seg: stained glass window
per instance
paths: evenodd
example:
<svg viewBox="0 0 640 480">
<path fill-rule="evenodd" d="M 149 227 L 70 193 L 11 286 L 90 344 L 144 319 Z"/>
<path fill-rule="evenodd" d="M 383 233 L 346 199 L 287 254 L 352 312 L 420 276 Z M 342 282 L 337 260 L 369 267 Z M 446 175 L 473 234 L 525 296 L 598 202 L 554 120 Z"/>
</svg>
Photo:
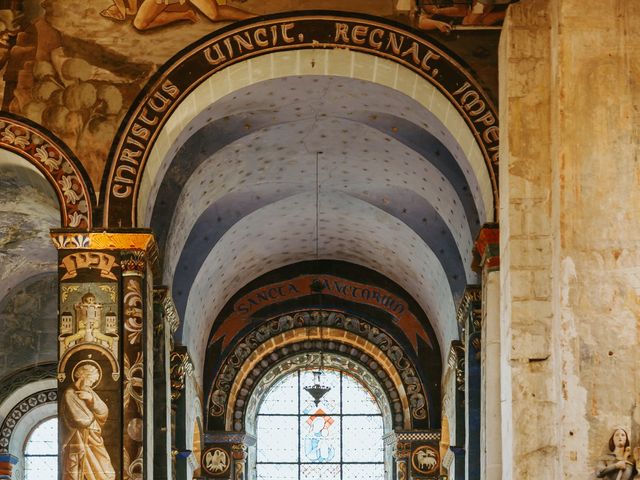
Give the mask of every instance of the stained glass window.
<svg viewBox="0 0 640 480">
<path fill-rule="evenodd" d="M 49 480 L 53 478 L 57 478 L 58 470 L 58 422 L 57 418 L 51 418 L 39 424 L 31 433 L 27 441 L 24 453 L 25 468 L 24 480 Z"/>
<path fill-rule="evenodd" d="M 376 400 L 366 388 L 351 376 L 340 371 L 324 370 L 321 375 L 321 383 L 330 388 L 315 405 L 313 396 L 303 388 L 317 383 L 312 370 L 301 370 L 284 377 L 269 390 L 260 407 L 257 417 L 257 479 L 263 480 L 384 480 L 383 418 Z"/>
</svg>

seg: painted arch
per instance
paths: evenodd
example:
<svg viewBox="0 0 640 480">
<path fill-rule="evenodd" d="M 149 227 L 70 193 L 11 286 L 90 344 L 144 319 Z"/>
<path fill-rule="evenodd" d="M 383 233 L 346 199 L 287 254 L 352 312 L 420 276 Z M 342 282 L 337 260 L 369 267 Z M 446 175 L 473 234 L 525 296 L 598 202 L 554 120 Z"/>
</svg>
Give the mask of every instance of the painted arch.
<svg viewBox="0 0 640 480">
<path fill-rule="evenodd" d="M 457 124 L 455 130 L 465 130 L 481 157 L 486 178 L 483 185 L 492 197 L 491 208 L 494 215 L 498 202 L 498 153 L 499 132 L 496 111 L 491 101 L 470 73 L 451 55 L 442 48 L 414 31 L 395 23 L 369 17 L 320 12 L 313 12 L 294 16 L 282 14 L 263 17 L 237 26 L 233 25 L 214 33 L 175 56 L 150 82 L 129 111 L 113 144 L 103 179 L 101 200 L 104 213 L 103 227 L 127 227 L 140 226 L 138 198 L 145 181 L 145 173 L 156 142 L 177 109 L 186 102 L 197 102 L 191 94 L 215 74 L 264 55 L 321 50 L 331 55 L 344 51 L 360 53 L 388 61 L 416 74 L 434 88 L 447 102 L 445 117 L 452 111 L 463 125 Z M 180 118 L 181 125 L 187 124 L 190 118 Z M 192 118 L 196 115 L 191 112 L 186 115 Z"/>
</svg>

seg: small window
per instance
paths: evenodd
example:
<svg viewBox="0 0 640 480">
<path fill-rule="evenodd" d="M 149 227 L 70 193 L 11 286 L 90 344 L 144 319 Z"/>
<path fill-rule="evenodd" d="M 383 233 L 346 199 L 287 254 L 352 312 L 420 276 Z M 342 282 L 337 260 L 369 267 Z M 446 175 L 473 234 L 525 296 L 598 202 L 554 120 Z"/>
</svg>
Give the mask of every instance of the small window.
<svg viewBox="0 0 640 480">
<path fill-rule="evenodd" d="M 25 446 L 24 457 L 25 472 L 24 477 L 25 480 L 49 480 L 58 476 L 58 421 L 55 417 L 44 421 L 35 427 L 29 436 Z"/>
</svg>

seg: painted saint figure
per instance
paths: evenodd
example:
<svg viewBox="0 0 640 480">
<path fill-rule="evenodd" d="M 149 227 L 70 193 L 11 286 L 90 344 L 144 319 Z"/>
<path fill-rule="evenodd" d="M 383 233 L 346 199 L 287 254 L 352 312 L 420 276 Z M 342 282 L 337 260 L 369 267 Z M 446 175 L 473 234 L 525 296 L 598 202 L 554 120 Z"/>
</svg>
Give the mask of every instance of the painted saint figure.
<svg viewBox="0 0 640 480">
<path fill-rule="evenodd" d="M 635 466 L 631 458 L 631 452 L 629 440 L 627 432 L 622 428 L 616 428 L 609 440 L 609 447 L 610 453 L 606 454 L 600 461 L 596 472 L 597 478 L 604 478 L 610 480 L 629 480 L 633 478 Z"/>
<path fill-rule="evenodd" d="M 93 389 L 101 381 L 101 372 L 97 363 L 91 360 L 86 360 L 80 362 L 74 369 L 72 374 L 73 384 L 65 390 L 61 404 L 61 416 L 67 428 L 67 434 L 62 445 L 62 466 L 64 479 L 83 480 L 115 480 L 115 472 L 102 437 L 102 427 L 106 422 L 108 414 L 108 407 L 96 393 Z"/>
</svg>

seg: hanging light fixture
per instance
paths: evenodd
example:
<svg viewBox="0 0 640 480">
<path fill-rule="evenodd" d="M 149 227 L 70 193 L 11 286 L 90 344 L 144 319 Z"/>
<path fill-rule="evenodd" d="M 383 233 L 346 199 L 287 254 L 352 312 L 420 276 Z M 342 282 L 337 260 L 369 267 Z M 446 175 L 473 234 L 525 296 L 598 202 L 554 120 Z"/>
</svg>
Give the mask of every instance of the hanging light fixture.
<svg viewBox="0 0 640 480">
<path fill-rule="evenodd" d="M 325 385 L 321 384 L 321 376 L 323 372 L 320 370 L 316 371 L 313 371 L 314 381 L 314 385 L 304 387 L 305 392 L 306 391 L 313 397 L 315 405 L 318 406 L 323 397 L 332 389 Z"/>
</svg>

